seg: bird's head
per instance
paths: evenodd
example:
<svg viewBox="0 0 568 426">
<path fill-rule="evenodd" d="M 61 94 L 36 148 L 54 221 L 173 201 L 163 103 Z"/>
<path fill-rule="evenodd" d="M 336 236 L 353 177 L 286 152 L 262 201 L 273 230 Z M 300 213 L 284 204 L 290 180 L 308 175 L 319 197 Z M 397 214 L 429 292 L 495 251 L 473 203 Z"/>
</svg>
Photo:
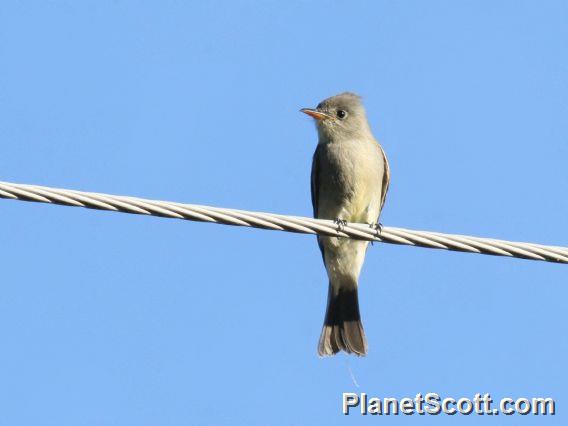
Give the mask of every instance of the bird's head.
<svg viewBox="0 0 568 426">
<path fill-rule="evenodd" d="M 346 92 L 326 99 L 319 103 L 315 109 L 309 108 L 303 108 L 300 111 L 314 118 L 321 142 L 327 142 L 371 136 L 371 134 L 364 107 L 359 96 L 353 93 Z"/>
</svg>

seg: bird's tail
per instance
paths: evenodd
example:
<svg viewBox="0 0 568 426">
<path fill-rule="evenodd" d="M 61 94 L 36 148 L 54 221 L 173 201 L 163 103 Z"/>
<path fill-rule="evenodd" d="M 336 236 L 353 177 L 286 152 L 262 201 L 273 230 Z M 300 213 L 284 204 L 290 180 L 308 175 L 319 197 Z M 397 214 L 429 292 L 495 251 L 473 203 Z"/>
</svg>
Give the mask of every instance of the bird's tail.
<svg viewBox="0 0 568 426">
<path fill-rule="evenodd" d="M 359 356 L 363 356 L 367 354 L 367 342 L 360 316 L 358 298 L 358 290 L 356 285 L 345 288 L 340 286 L 338 289 L 334 289 L 330 283 L 329 290 L 326 314 L 324 324 L 318 346 L 318 352 L 320 356 L 331 356 L 342 350 L 348 353 L 353 353 Z"/>
</svg>

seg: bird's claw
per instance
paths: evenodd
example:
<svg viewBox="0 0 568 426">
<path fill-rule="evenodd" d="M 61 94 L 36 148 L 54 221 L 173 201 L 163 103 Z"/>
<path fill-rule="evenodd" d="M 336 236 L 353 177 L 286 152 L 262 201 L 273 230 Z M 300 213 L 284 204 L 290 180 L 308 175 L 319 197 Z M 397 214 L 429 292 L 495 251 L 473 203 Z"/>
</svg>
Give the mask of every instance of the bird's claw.
<svg viewBox="0 0 568 426">
<path fill-rule="evenodd" d="M 375 230 L 375 237 L 378 238 L 379 238 L 382 232 L 383 226 L 381 223 L 371 223 L 369 227 Z M 373 244 L 372 240 L 371 243 L 372 244 Z"/>
<path fill-rule="evenodd" d="M 334 221 L 334 222 L 337 226 L 337 230 L 338 232 L 342 231 L 347 224 L 347 221 L 339 218 L 335 218 Z"/>
</svg>

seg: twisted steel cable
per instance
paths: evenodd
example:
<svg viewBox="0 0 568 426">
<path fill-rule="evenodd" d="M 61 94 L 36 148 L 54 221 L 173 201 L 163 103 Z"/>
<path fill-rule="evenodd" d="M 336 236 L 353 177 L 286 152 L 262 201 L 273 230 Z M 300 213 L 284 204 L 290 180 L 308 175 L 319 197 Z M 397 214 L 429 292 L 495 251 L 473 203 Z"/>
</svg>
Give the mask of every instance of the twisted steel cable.
<svg viewBox="0 0 568 426">
<path fill-rule="evenodd" d="M 421 231 L 392 227 L 383 227 L 379 232 L 368 224 L 350 223 L 342 225 L 330 220 L 231 209 L 153 200 L 131 197 L 79 191 L 16 183 L 0 182 L 0 198 L 56 204 L 128 213 L 224 224 L 300 233 L 342 237 L 389 243 L 491 255 L 504 256 L 560 263 L 568 263 L 568 247 L 548 246 L 530 243 L 514 242 L 486 238 Z"/>
</svg>

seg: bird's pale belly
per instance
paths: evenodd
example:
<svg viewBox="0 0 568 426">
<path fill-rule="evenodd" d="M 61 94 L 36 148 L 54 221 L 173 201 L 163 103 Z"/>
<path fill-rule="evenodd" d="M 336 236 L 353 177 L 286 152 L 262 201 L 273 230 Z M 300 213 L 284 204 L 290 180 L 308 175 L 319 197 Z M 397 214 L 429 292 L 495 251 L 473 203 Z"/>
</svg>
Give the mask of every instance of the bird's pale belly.
<svg viewBox="0 0 568 426">
<path fill-rule="evenodd" d="M 356 166 L 346 172 L 340 169 L 336 170 L 336 175 L 326 182 L 320 182 L 320 203 L 317 215 L 321 218 L 345 220 L 349 222 L 375 223 L 379 214 L 381 194 L 376 188 L 381 188 L 380 179 L 383 178 L 375 173 L 371 174 L 364 168 L 357 168 Z"/>
<path fill-rule="evenodd" d="M 348 222 L 369 223 L 376 223 L 379 214 L 380 204 L 380 194 L 369 192 L 369 188 L 380 188 L 376 182 L 368 181 L 369 176 L 355 174 L 350 175 L 355 177 L 352 185 L 338 185 L 331 182 L 330 186 L 323 184 L 319 189 L 326 191 L 329 196 L 320 197 L 319 217 L 323 218 L 344 220 Z M 334 287 L 334 291 L 338 291 L 338 287 L 348 285 L 345 283 L 352 283 L 356 285 L 363 262 L 368 242 L 334 237 L 318 237 L 324 249 L 325 262 L 331 285 Z"/>
</svg>

